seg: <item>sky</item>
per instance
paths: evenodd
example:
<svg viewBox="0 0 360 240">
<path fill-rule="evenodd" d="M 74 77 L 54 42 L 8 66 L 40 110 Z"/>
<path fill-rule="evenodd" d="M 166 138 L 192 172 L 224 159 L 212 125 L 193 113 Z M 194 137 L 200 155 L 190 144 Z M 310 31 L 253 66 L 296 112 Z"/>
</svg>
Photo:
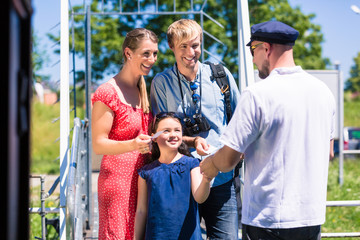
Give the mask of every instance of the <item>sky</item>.
<svg viewBox="0 0 360 240">
<path fill-rule="evenodd" d="M 328 57 L 333 64 L 338 63 L 343 74 L 344 81 L 350 77 L 350 69 L 354 64 L 353 60 L 360 51 L 360 14 L 355 13 L 350 9 L 351 5 L 357 5 L 360 9 L 360 0 L 288 0 L 291 7 L 299 6 L 301 10 L 304 14 L 308 14 L 312 13 L 316 15 L 312 22 L 321 26 L 321 32 L 323 33 L 325 41 L 322 45 L 323 57 Z M 40 40 L 40 48 L 45 49 L 51 60 L 43 68 L 42 73 L 51 75 L 51 81 L 59 81 L 59 56 L 52 54 L 54 48 L 53 43 L 49 41 L 46 35 L 47 33 L 58 34 L 60 31 L 60 0 L 33 0 L 32 5 L 34 11 L 32 21 L 33 27 L 36 34 Z M 70 0 L 70 4 L 75 5 L 84 2 L 77 0 Z"/>
</svg>

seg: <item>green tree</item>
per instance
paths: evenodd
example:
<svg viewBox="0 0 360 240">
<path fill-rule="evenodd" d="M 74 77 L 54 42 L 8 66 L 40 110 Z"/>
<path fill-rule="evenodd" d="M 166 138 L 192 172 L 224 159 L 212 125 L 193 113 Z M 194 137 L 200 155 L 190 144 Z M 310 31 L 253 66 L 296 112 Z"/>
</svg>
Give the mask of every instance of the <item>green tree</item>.
<svg viewBox="0 0 360 240">
<path fill-rule="evenodd" d="M 91 15 L 91 50 L 92 74 L 93 82 L 102 79 L 105 74 L 112 74 L 118 71 L 122 60 L 121 45 L 127 32 L 135 27 L 144 27 L 153 30 L 159 37 L 159 48 L 160 52 L 157 63 L 150 74 L 149 78 L 166 68 L 172 66 L 175 60 L 171 51 L 167 46 L 166 35 L 167 27 L 175 20 L 182 18 L 193 18 L 200 23 L 200 16 L 187 14 L 170 16 L 145 14 L 137 15 L 105 15 L 100 13 L 105 12 L 138 12 L 137 1 L 122 1 L 121 10 L 119 0 L 105 1 L 103 6 L 101 0 L 94 0 L 91 4 L 91 12 L 96 13 Z M 330 63 L 329 59 L 322 57 L 321 43 L 324 41 L 320 26 L 311 22 L 315 14 L 306 15 L 302 13 L 299 7 L 292 8 L 286 0 L 249 0 L 249 9 L 250 23 L 254 24 L 269 20 L 277 20 L 282 21 L 296 28 L 300 33 L 299 39 L 294 47 L 295 57 L 295 62 L 305 69 L 325 69 Z M 205 17 L 203 22 L 204 30 L 219 39 L 225 45 L 221 44 L 204 34 L 204 48 L 220 58 L 237 78 L 238 67 L 237 56 L 237 2 L 233 0 L 207 0 L 203 10 L 225 27 L 222 28 L 212 22 L 209 18 Z M 85 45 L 84 40 L 84 15 L 78 14 L 84 12 L 83 5 L 73 7 L 74 14 L 75 38 L 75 51 L 78 56 L 83 57 Z M 174 10 L 185 12 L 191 10 L 190 1 L 176 1 L 176 7 L 173 0 L 165 0 L 158 3 L 158 12 L 170 12 Z M 141 1 L 141 12 L 154 12 L 155 8 L 154 2 L 150 0 Z M 198 11 L 202 8 L 203 0 L 194 0 L 194 11 Z M 60 39 L 56 36 L 49 36 L 56 42 Z M 205 60 L 209 59 L 209 55 L 203 51 Z"/>
<path fill-rule="evenodd" d="M 41 82 L 44 81 L 48 81 L 50 77 L 47 75 L 41 74 L 40 72 L 44 66 L 49 60 L 49 58 L 45 50 L 40 47 L 40 40 L 34 31 L 32 29 L 32 63 L 33 81 Z"/>
<path fill-rule="evenodd" d="M 286 23 L 299 31 L 299 36 L 294 47 L 294 56 L 296 64 L 301 66 L 305 69 L 324 69 L 330 65 L 330 59 L 322 57 L 322 49 L 321 44 L 324 40 L 320 25 L 317 25 L 311 22 L 316 15 L 312 14 L 306 15 L 302 13 L 300 7 L 291 8 L 287 0 L 270 0 L 266 1 L 260 0 L 249 0 L 249 12 L 251 25 L 265 21 L 276 20 Z"/>
<path fill-rule="evenodd" d="M 351 67 L 350 74 L 351 77 L 347 80 L 346 90 L 350 90 L 352 92 L 360 92 L 360 51 L 354 59 L 354 65 Z"/>
</svg>

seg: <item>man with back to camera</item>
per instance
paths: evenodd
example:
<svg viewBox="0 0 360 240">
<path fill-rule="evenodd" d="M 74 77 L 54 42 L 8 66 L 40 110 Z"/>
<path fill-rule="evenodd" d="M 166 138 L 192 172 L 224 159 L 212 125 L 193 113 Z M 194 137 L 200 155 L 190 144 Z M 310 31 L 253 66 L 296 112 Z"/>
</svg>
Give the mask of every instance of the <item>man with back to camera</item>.
<svg viewBox="0 0 360 240">
<path fill-rule="evenodd" d="M 306 239 L 313 240 L 321 238 L 321 224 L 325 223 L 327 179 L 329 158 L 333 158 L 333 145 L 335 114 L 335 100 L 330 90 L 324 83 L 302 70 L 301 66 L 296 66 L 293 59 L 293 46 L 299 34 L 297 30 L 283 23 L 276 21 L 270 21 L 251 26 L 251 40 L 248 45 L 253 56 L 253 61 L 259 69 L 259 76 L 264 80 L 250 86 L 243 91 L 233 117 L 220 140 L 225 145 L 220 150 L 200 163 L 201 171 L 208 176 L 215 176 L 220 171 L 225 172 L 231 170 L 245 153 L 245 168 L 242 216 L 242 239 L 282 239 L 301 240 Z"/>
<path fill-rule="evenodd" d="M 196 147 L 198 153 L 204 155 L 208 147 L 206 142 L 216 148 L 220 148 L 223 145 L 217 140 L 227 125 L 227 117 L 224 96 L 219 87 L 216 81 L 212 76 L 212 71 L 208 65 L 200 63 L 199 59 L 201 54 L 202 30 L 200 26 L 196 21 L 188 19 L 181 19 L 170 25 L 167 32 L 167 38 L 169 46 L 174 54 L 176 62 L 172 68 L 167 69 L 161 73 L 155 76 L 152 82 L 150 95 L 152 110 L 154 114 L 165 111 L 173 111 L 178 113 L 182 118 L 184 123 L 184 135 L 189 136 L 184 138 L 185 142 L 192 147 Z M 238 216 L 236 199 L 234 187 L 234 171 L 220 174 L 214 179 L 209 197 L 203 204 L 199 205 L 201 215 L 205 221 L 207 235 L 208 239 L 238 239 Z M 239 92 L 234 79 L 228 69 L 224 68 L 226 73 L 230 89 L 230 102 L 232 110 L 234 110 L 239 97 Z M 194 151 L 191 153 L 196 157 L 201 157 Z M 193 131 L 195 125 L 200 128 Z"/>
</svg>

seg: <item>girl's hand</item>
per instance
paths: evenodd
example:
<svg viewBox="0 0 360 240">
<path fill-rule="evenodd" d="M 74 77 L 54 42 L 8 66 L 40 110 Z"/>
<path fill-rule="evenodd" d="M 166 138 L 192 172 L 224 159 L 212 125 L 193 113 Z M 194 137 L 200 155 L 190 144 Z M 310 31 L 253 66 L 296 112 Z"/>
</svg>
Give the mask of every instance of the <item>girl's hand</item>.
<svg viewBox="0 0 360 240">
<path fill-rule="evenodd" d="M 151 137 L 148 135 L 141 134 L 134 139 L 133 138 L 133 142 L 135 150 L 139 151 L 141 154 L 145 154 L 150 152 L 150 149 Z"/>
</svg>

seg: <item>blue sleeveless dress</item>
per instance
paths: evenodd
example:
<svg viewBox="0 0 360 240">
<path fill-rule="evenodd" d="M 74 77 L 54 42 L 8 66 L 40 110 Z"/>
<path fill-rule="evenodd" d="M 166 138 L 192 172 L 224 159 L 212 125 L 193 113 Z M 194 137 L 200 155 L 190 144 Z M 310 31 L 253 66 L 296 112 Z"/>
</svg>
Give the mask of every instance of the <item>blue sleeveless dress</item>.
<svg viewBox="0 0 360 240">
<path fill-rule="evenodd" d="M 138 171 L 140 176 L 146 180 L 148 191 L 148 213 L 146 227 L 145 239 L 179 239 L 184 240 L 189 239 L 198 240 L 202 239 L 201 235 L 200 222 L 198 211 L 198 204 L 194 199 L 191 192 L 191 178 L 190 171 L 199 165 L 199 159 L 183 156 L 174 163 L 166 164 L 161 163 L 157 160 L 144 166 Z"/>
</svg>

